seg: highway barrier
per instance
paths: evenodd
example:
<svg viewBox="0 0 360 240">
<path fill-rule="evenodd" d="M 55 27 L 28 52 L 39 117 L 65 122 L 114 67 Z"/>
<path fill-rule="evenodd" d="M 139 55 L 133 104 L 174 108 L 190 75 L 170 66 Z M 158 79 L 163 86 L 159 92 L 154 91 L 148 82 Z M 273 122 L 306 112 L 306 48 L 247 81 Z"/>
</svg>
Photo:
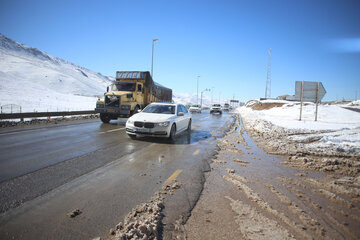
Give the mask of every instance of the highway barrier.
<svg viewBox="0 0 360 240">
<path fill-rule="evenodd" d="M 1 120 L 6 119 L 21 119 L 22 122 L 25 118 L 50 117 L 55 116 L 67 116 L 84 115 L 95 114 L 97 113 L 93 110 L 87 110 L 85 111 L 74 111 L 54 112 L 38 112 L 18 113 L 2 113 L 0 114 L 0 118 Z"/>
</svg>

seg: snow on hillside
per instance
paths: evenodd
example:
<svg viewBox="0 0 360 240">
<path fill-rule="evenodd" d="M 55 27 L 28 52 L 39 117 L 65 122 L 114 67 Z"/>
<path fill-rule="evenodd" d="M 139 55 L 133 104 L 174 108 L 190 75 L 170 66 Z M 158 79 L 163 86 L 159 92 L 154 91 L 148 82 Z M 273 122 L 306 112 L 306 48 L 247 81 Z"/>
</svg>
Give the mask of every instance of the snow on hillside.
<svg viewBox="0 0 360 240">
<path fill-rule="evenodd" d="M 41 111 L 88 110 L 94 108 L 97 97 L 102 95 L 107 87 L 113 79 L 63 60 L 31 47 L 16 42 L 0 34 L 0 105 L 3 106 L 3 110 L 6 111 L 6 105 L 11 104 L 21 105 L 22 112 Z"/>
</svg>

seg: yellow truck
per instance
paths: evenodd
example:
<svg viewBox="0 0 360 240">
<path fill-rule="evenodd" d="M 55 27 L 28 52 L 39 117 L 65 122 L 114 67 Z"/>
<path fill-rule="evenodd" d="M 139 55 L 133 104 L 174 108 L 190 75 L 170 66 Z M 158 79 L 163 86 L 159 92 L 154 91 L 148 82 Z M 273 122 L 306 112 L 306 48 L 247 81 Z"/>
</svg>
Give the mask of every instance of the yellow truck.
<svg viewBox="0 0 360 240">
<path fill-rule="evenodd" d="M 161 85 L 153 81 L 152 77 L 148 71 L 116 71 L 116 80 L 111 85 L 107 87 L 107 91 L 104 95 L 104 99 L 97 99 L 95 112 L 100 113 L 100 118 L 102 122 L 107 123 L 111 120 L 120 117 L 128 117 L 136 113 L 152 102 L 172 102 L 172 90 Z"/>
</svg>

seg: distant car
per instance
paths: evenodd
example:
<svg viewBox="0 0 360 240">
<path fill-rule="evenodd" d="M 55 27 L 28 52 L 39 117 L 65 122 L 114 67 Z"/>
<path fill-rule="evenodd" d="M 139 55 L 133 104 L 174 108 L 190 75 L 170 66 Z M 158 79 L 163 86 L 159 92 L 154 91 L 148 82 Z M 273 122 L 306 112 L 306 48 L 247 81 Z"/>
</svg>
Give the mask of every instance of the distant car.
<svg viewBox="0 0 360 240">
<path fill-rule="evenodd" d="M 230 109 L 230 105 L 227 103 L 225 103 L 223 107 L 224 112 L 225 111 L 229 111 Z"/>
<path fill-rule="evenodd" d="M 201 109 L 202 111 L 201 106 L 202 105 L 196 104 L 192 105 L 189 109 L 189 110 L 191 113 L 196 112 L 197 113 L 201 113 Z"/>
<path fill-rule="evenodd" d="M 151 103 L 140 112 L 134 115 L 127 120 L 126 125 L 126 133 L 134 140 L 138 136 L 142 136 L 165 137 L 174 140 L 176 135 L 182 132 L 187 131 L 191 132 L 191 125 L 192 121 L 191 114 L 184 105 L 180 104 L 170 103 Z"/>
<path fill-rule="evenodd" d="M 213 104 L 210 109 L 210 114 L 217 113 L 222 114 L 222 109 L 220 104 Z"/>
</svg>

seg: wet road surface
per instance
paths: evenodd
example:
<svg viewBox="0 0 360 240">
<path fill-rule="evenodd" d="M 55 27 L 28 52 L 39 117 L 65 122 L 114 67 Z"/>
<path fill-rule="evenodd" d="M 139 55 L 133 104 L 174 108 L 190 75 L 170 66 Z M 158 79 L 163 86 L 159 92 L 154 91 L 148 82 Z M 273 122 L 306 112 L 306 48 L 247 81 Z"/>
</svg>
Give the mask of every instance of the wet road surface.
<svg viewBox="0 0 360 240">
<path fill-rule="evenodd" d="M 214 136 L 223 133 L 222 128 L 230 118 L 230 114 L 210 115 L 207 110 L 200 114 L 193 114 L 192 133 L 179 135 L 175 142 L 171 144 L 165 140 L 156 138 L 141 138 L 133 141 L 126 135 L 124 127 L 125 119 L 120 119 L 104 125 L 98 120 L 28 129 L 0 131 L 0 188 L 1 196 L 0 239 L 88 239 L 107 236 L 109 229 L 117 224 L 136 205 L 149 199 L 175 171 L 182 171 L 177 180 L 183 185 L 184 199 L 179 199 L 171 205 L 172 211 L 171 215 L 176 216 L 180 213 L 191 209 L 201 191 L 204 182 L 203 173 L 209 169 L 207 161 L 213 153 L 215 146 Z M 69 218 L 67 214 L 78 207 L 83 213 L 75 218 Z"/>
</svg>

